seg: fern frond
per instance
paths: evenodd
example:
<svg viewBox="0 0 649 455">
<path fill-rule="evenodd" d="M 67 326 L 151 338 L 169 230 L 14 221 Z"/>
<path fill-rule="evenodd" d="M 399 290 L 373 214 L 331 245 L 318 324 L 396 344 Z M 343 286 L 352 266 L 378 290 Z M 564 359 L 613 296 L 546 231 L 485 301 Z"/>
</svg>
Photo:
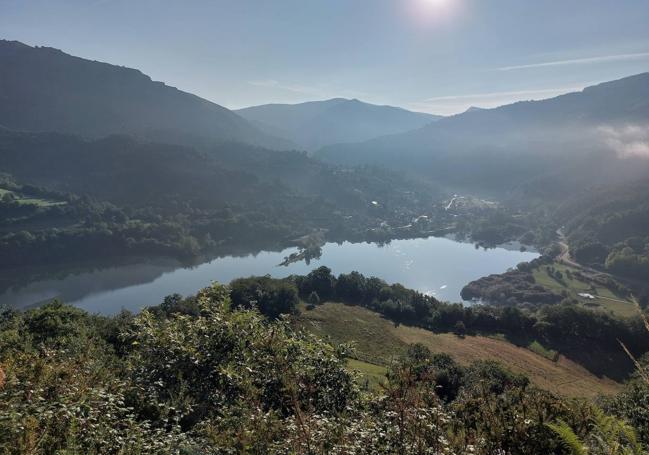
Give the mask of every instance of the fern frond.
<svg viewBox="0 0 649 455">
<path fill-rule="evenodd" d="M 558 435 L 565 446 L 570 450 L 573 455 L 587 455 L 588 452 L 586 448 L 572 429 L 566 422 L 560 420 L 554 424 L 545 424 Z"/>
</svg>

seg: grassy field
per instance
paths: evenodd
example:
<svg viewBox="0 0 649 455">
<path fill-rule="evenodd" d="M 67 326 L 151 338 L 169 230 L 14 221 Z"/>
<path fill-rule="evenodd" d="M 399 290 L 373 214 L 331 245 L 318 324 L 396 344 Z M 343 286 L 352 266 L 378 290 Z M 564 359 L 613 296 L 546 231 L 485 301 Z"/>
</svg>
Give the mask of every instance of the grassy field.
<svg viewBox="0 0 649 455">
<path fill-rule="evenodd" d="M 349 367 L 361 374 L 362 379 L 375 386 L 380 382 L 387 366 L 405 352 L 409 344 L 418 342 L 424 344 L 434 353 L 449 353 L 460 363 L 465 365 L 478 360 L 498 360 L 515 372 L 524 373 L 538 386 L 562 395 L 574 397 L 591 397 L 601 394 L 611 394 L 619 391 L 619 384 L 607 378 L 599 378 L 578 364 L 559 355 L 556 362 L 548 358 L 552 353 L 548 351 L 543 356 L 528 349 L 518 347 L 498 337 L 473 336 L 461 338 L 449 333 L 437 334 L 426 330 L 395 324 L 364 308 L 334 303 L 326 303 L 309 311 L 303 310 L 298 320 L 298 325 L 335 343 L 352 343 L 356 350 L 355 358 L 350 360 Z"/>
<path fill-rule="evenodd" d="M 377 365 L 355 359 L 348 359 L 347 367 L 350 369 L 355 371 L 361 375 L 361 385 L 370 390 L 377 390 L 385 383 L 386 379 L 387 368 L 385 366 Z"/>
<path fill-rule="evenodd" d="M 592 309 L 600 309 L 611 312 L 615 315 L 622 317 L 633 317 L 637 316 L 637 311 L 632 301 L 625 297 L 614 294 L 611 290 L 598 284 L 587 281 L 583 281 L 576 279 L 574 275 L 578 270 L 556 262 L 552 267 L 562 273 L 564 279 L 558 280 L 549 274 L 546 266 L 541 266 L 532 272 L 537 283 L 558 294 L 566 291 L 569 297 L 578 300 L 582 305 Z M 588 293 L 594 296 L 595 300 L 587 299 L 579 296 L 578 293 Z M 568 277 L 568 270 L 573 274 L 572 278 Z"/>
<path fill-rule="evenodd" d="M 64 201 L 57 201 L 37 198 L 33 198 L 29 197 L 10 191 L 6 189 L 0 188 L 0 199 L 6 194 L 13 194 L 17 202 L 21 204 L 30 205 L 37 205 L 43 207 L 49 207 L 59 205 L 64 205 L 67 203 Z"/>
</svg>

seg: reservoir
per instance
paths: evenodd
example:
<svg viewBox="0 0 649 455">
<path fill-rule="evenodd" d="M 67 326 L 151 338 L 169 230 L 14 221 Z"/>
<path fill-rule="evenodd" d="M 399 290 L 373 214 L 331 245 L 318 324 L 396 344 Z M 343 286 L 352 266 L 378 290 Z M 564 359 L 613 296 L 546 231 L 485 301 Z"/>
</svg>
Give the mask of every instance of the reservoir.
<svg viewBox="0 0 649 455">
<path fill-rule="evenodd" d="M 113 314 L 123 309 L 138 311 L 144 307 L 159 304 L 165 296 L 176 293 L 186 296 L 191 295 L 214 281 L 227 283 L 235 278 L 268 274 L 279 279 L 295 273 L 301 275 L 323 265 L 329 267 L 335 275 L 357 271 L 366 276 L 376 276 L 390 283 L 400 283 L 405 286 L 432 295 L 441 300 L 461 302 L 460 291 L 469 282 L 484 276 L 503 272 L 521 262 L 526 262 L 538 257 L 538 253 L 520 251 L 516 245 L 487 249 L 477 248 L 471 243 L 458 242 L 447 238 L 431 237 L 415 239 L 398 240 L 382 245 L 371 243 L 327 243 L 322 248 L 322 255 L 317 259 L 292 263 L 287 266 L 278 265 L 297 248 L 276 252 L 265 251 L 240 257 L 230 256 L 220 257 L 196 266 L 184 267 L 173 261 L 152 261 L 90 270 L 83 270 L 55 277 L 44 277 L 36 281 L 22 283 L 3 290 L 0 296 L 0 305 L 25 308 L 57 298 L 93 313 Z"/>
</svg>

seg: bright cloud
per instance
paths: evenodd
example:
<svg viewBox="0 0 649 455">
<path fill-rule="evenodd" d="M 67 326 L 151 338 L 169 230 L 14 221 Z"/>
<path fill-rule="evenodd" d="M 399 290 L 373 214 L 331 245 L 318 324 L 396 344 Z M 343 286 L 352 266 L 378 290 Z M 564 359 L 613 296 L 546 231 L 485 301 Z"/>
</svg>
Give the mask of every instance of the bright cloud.
<svg viewBox="0 0 649 455">
<path fill-rule="evenodd" d="M 602 126 L 598 130 L 604 137 L 606 144 L 622 158 L 637 157 L 644 157 L 649 158 L 649 125 L 627 125 L 622 127 Z"/>
</svg>

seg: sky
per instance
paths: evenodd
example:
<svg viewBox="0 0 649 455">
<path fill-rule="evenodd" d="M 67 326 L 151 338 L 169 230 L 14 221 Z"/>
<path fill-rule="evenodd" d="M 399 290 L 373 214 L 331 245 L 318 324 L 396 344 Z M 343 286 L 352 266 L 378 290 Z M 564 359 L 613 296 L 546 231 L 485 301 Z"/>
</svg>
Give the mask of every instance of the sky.
<svg viewBox="0 0 649 455">
<path fill-rule="evenodd" d="M 338 97 L 357 98 L 371 103 L 395 105 L 412 110 L 448 115 L 460 112 L 471 106 L 492 107 L 520 100 L 547 98 L 609 80 L 649 71 L 649 1 L 643 0 L 188 0 L 0 0 L 0 37 L 34 45 L 55 47 L 76 56 L 136 68 L 154 78 L 232 109 L 267 103 L 293 103 Z"/>
</svg>

